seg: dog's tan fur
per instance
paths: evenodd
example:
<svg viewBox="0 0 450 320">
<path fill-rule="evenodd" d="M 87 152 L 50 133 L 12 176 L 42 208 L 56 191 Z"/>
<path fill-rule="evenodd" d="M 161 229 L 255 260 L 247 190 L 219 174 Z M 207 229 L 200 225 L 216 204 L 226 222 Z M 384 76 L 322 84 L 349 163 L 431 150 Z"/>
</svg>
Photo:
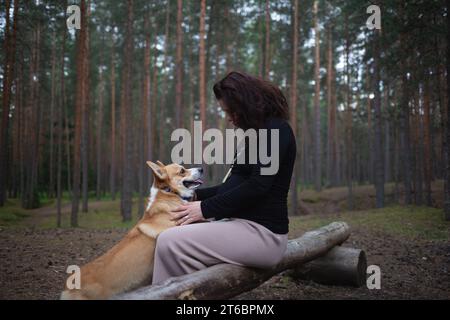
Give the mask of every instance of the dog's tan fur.
<svg viewBox="0 0 450 320">
<path fill-rule="evenodd" d="M 164 230 L 175 226 L 176 224 L 171 218 L 169 212 L 185 202 L 177 193 L 186 195 L 193 194 L 193 190 L 183 186 L 183 181 L 191 179 L 193 175 L 202 174 L 192 169 L 188 170 L 177 164 L 165 166 L 159 160 L 157 164 L 147 161 L 155 176 L 152 192 L 156 192 L 156 195 L 150 195 L 149 201 L 153 201 L 148 207 L 141 220 L 128 233 L 122 240 L 103 255 L 91 262 L 81 267 L 81 289 L 74 289 L 68 290 L 67 285 L 61 295 L 61 299 L 106 299 L 116 294 L 137 288 L 150 283 L 153 271 L 153 262 L 157 236 Z"/>
</svg>

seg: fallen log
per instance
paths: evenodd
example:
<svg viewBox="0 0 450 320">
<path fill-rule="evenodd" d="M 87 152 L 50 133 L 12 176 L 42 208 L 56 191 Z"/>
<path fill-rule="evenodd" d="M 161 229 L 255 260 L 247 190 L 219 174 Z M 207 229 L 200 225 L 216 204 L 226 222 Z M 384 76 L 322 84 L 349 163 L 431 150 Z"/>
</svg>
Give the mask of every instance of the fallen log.
<svg viewBox="0 0 450 320">
<path fill-rule="evenodd" d="M 205 299 L 228 299 L 257 287 L 278 273 L 293 268 L 322 256 L 335 246 L 343 243 L 350 235 L 349 226 L 344 222 L 334 222 L 324 227 L 308 232 L 298 238 L 289 241 L 285 255 L 281 262 L 273 268 L 265 269 L 248 268 L 230 264 L 220 264 L 189 274 L 178 277 L 171 278 L 161 284 L 144 287 L 134 291 L 116 296 L 112 299 L 137 300 Z"/>
<path fill-rule="evenodd" d="M 295 279 L 311 280 L 320 284 L 333 285 L 352 286 L 359 287 L 366 283 L 367 262 L 365 253 L 363 250 L 338 246 L 336 246 L 323 256 L 316 259 L 308 263 L 294 268 L 286 272 L 287 275 Z"/>
</svg>

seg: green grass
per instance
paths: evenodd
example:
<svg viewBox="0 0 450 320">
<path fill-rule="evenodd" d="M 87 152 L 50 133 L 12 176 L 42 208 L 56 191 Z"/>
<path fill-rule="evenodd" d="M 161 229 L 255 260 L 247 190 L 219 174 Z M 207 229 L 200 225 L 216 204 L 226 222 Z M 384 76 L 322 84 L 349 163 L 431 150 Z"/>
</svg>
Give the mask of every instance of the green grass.
<svg viewBox="0 0 450 320">
<path fill-rule="evenodd" d="M 13 226 L 18 224 L 25 218 L 29 216 L 27 210 L 21 208 L 19 199 L 8 199 L 3 207 L 0 207 L 0 226 Z"/>
<path fill-rule="evenodd" d="M 120 200 L 114 200 L 116 201 L 108 200 L 97 202 L 94 208 L 92 206 L 89 208 L 89 212 L 85 213 L 80 211 L 78 214 L 78 223 L 80 228 L 95 229 L 121 229 L 125 228 L 127 229 L 136 224 L 138 219 L 136 209 L 137 205 L 136 201 L 133 201 L 133 218 L 131 221 L 123 222 L 120 213 Z M 56 214 L 52 217 L 45 217 L 38 225 L 39 228 L 54 228 L 56 225 Z M 70 228 L 70 213 L 62 214 L 61 228 Z"/>
<path fill-rule="evenodd" d="M 405 237 L 411 239 L 436 240 L 450 240 L 450 222 L 444 220 L 443 213 L 441 209 L 427 207 L 407 206 L 409 207 L 395 206 L 378 209 L 374 209 L 361 211 L 345 212 L 340 215 L 292 217 L 290 219 L 290 224 L 291 230 L 307 230 L 314 229 L 338 220 L 347 222 L 352 227 L 359 227 L 367 229 L 386 233 L 391 235 Z"/>
<path fill-rule="evenodd" d="M 17 228 L 28 227 L 33 226 L 39 229 L 45 229 L 56 228 L 57 223 L 56 216 L 56 201 L 52 200 L 44 201 L 45 205 L 38 209 L 28 210 L 21 208 L 20 199 L 8 199 L 6 205 L 0 208 L 0 227 Z M 127 229 L 134 225 L 138 220 L 137 213 L 137 199 L 133 199 L 133 219 L 124 223 L 120 214 L 120 200 L 117 196 L 115 200 L 108 200 L 106 197 L 99 201 L 90 200 L 88 207 L 90 212 L 85 213 L 81 212 L 81 201 L 80 204 L 80 210 L 78 214 L 78 224 L 80 228 L 95 229 Z M 62 204 L 63 210 L 61 224 L 61 228 L 70 228 L 70 214 L 71 208 L 69 199 L 63 199 Z"/>
<path fill-rule="evenodd" d="M 47 205 L 51 204 L 56 203 L 56 199 L 54 198 L 48 198 L 48 194 L 46 193 L 39 193 L 39 199 L 41 203 L 41 207 Z M 64 191 L 62 194 L 61 198 L 63 202 L 66 201 L 71 201 L 71 193 Z M 94 191 L 89 191 L 88 194 L 88 199 L 92 201 L 96 201 L 97 199 L 96 192 Z M 101 194 L 100 201 L 105 200 L 112 200 L 112 194 L 110 193 Z M 118 192 L 116 195 L 116 199 L 121 197 L 119 193 Z M 132 196 L 138 196 L 138 194 L 137 193 Z"/>
</svg>

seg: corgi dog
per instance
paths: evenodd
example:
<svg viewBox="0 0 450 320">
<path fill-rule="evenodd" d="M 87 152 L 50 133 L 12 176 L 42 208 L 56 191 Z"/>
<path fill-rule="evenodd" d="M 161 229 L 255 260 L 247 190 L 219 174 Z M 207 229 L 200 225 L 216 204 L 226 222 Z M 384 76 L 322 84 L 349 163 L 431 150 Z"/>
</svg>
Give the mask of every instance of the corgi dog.
<svg viewBox="0 0 450 320">
<path fill-rule="evenodd" d="M 166 229 L 176 226 L 176 222 L 172 221 L 169 212 L 187 201 L 191 200 L 194 194 L 194 190 L 202 184 L 203 169 L 199 168 L 185 169 L 182 165 L 172 164 L 166 166 L 159 161 L 155 163 L 148 161 L 147 163 L 153 172 L 154 180 L 145 212 L 140 220 L 127 234 L 123 239 L 103 255 L 80 268 L 80 289 L 69 289 L 66 282 L 65 289 L 61 294 L 61 299 L 107 299 L 117 294 L 132 290 L 144 285 L 150 284 L 153 272 L 153 263 L 156 240 L 159 234 Z"/>
</svg>

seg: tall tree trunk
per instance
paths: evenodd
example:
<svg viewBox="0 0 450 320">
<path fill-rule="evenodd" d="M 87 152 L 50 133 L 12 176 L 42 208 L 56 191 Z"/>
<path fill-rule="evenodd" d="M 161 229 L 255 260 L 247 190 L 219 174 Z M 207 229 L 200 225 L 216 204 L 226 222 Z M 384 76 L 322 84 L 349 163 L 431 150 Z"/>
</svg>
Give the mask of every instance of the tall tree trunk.
<svg viewBox="0 0 450 320">
<path fill-rule="evenodd" d="M 7 168 L 8 150 L 7 139 L 9 123 L 11 92 L 11 88 L 13 80 L 16 49 L 15 51 L 16 43 L 16 39 L 18 20 L 18 16 L 19 0 L 14 0 L 14 2 L 12 34 L 10 28 L 10 22 L 9 15 L 11 0 L 6 0 L 6 12 L 5 16 L 6 22 L 5 28 L 4 55 L 3 77 L 2 100 L 2 119 L 0 131 L 0 206 L 4 205 L 6 198 L 7 176 L 8 172 Z"/>
<path fill-rule="evenodd" d="M 345 133 L 346 141 L 345 147 L 346 151 L 346 161 L 343 163 L 346 163 L 346 173 L 348 192 L 348 197 L 347 201 L 348 205 L 348 210 L 353 210 L 353 158 L 352 154 L 353 150 L 352 141 L 352 127 L 353 117 L 351 103 L 351 89 L 349 57 L 350 53 L 350 42 L 348 30 L 348 15 L 345 18 L 345 59 L 346 85 L 346 135 Z"/>
<path fill-rule="evenodd" d="M 400 156 L 400 132 L 398 124 L 398 121 L 396 121 L 397 126 L 394 126 L 394 141 L 395 145 L 394 152 L 394 164 L 393 168 L 394 174 L 395 187 L 394 196 L 394 201 L 399 204 L 400 194 L 400 190 L 399 186 L 400 176 L 399 164 Z M 396 94 L 396 105 L 398 105 L 398 99 Z"/>
<path fill-rule="evenodd" d="M 11 191 L 9 197 L 14 198 L 18 198 L 18 193 L 20 170 L 20 149 L 21 141 L 20 137 L 21 117 L 20 117 L 22 109 L 21 98 L 21 84 L 22 86 L 19 69 L 16 73 L 15 81 L 15 100 L 14 104 L 15 106 L 13 116 L 12 132 L 11 133 L 12 138 L 11 145 L 12 149 L 11 174 Z"/>
<path fill-rule="evenodd" d="M 314 70 L 315 88 L 314 103 L 315 117 L 314 122 L 315 126 L 314 147 L 315 178 L 315 190 L 320 192 L 321 188 L 322 169 L 321 160 L 321 121 L 320 98 L 320 37 L 319 32 L 318 9 L 318 1 L 316 0 L 313 7 L 314 17 L 315 45 L 315 66 Z"/>
<path fill-rule="evenodd" d="M 85 108 L 86 99 L 85 94 L 87 90 L 83 87 L 86 85 L 85 78 L 86 66 L 85 68 L 86 61 L 85 57 L 87 48 L 87 34 L 86 0 L 81 0 L 80 4 L 81 22 L 81 28 L 78 32 L 77 45 L 77 73 L 76 96 L 77 97 L 75 107 L 75 135 L 73 155 L 73 178 L 72 199 L 71 222 L 71 227 L 78 227 L 78 216 L 80 191 L 81 169 L 81 160 L 80 162 L 82 135 L 83 112 Z"/>
<path fill-rule="evenodd" d="M 111 37 L 111 72 L 110 76 L 111 96 L 111 154 L 110 177 L 110 191 L 112 200 L 115 200 L 116 194 L 116 176 L 117 178 L 116 171 L 116 94 L 115 85 L 116 87 L 115 80 L 115 66 L 114 43 L 113 34 Z"/>
<path fill-rule="evenodd" d="M 380 30 L 375 29 L 375 33 L 373 46 L 374 64 L 373 63 L 374 71 L 374 109 L 375 113 L 374 142 L 374 166 L 376 197 L 376 207 L 380 208 L 384 207 L 384 162 L 382 144 L 382 124 L 381 103 L 380 80 Z"/>
<path fill-rule="evenodd" d="M 432 206 L 431 179 L 432 181 L 431 152 L 430 125 L 430 90 L 429 75 L 427 74 L 425 75 L 424 94 L 424 101 L 423 108 L 424 106 L 423 121 L 424 137 L 423 141 L 424 149 L 424 175 L 425 197 L 425 201 L 427 206 Z"/>
<path fill-rule="evenodd" d="M 301 135 L 302 139 L 300 139 L 300 163 L 301 167 L 300 184 L 306 185 L 308 178 L 307 174 L 308 170 L 306 169 L 308 164 L 307 140 L 307 134 L 306 134 L 308 131 L 307 127 L 308 123 L 307 114 L 307 108 L 308 108 L 306 103 L 305 103 L 301 105 L 301 115 L 302 113 L 301 122 Z"/>
<path fill-rule="evenodd" d="M 165 142 L 166 136 L 165 137 L 166 119 L 167 100 L 166 98 L 168 94 L 168 77 L 167 66 L 169 53 L 170 31 L 169 27 L 171 22 L 170 21 L 170 1 L 167 1 L 166 14 L 165 23 L 164 52 L 164 56 L 162 68 L 163 75 L 162 94 L 160 106 L 160 119 L 159 123 L 160 127 L 159 134 L 159 154 L 158 158 L 164 162 L 166 159 L 166 152 L 165 148 L 166 146 Z"/>
<path fill-rule="evenodd" d="M 389 115 L 390 113 L 389 107 L 390 103 L 389 99 L 390 87 L 388 83 L 386 83 L 384 91 L 384 104 L 383 102 L 384 108 L 384 138 L 385 136 L 384 143 L 384 160 L 385 182 L 389 182 L 392 180 L 391 175 L 391 129 L 390 131 L 391 123 Z"/>
<path fill-rule="evenodd" d="M 152 114 L 150 99 L 151 85 L 151 81 L 150 62 L 151 58 L 150 45 L 150 41 L 151 37 L 149 29 L 150 9 L 148 15 L 146 12 L 144 19 L 144 30 L 146 30 L 144 56 L 144 77 L 143 86 L 142 111 L 143 125 L 141 134 L 142 140 L 140 144 L 139 159 L 139 198 L 138 215 L 141 216 L 144 212 L 144 181 L 148 183 L 148 179 L 144 169 L 144 155 L 148 157 L 148 160 L 152 160 Z"/>
<path fill-rule="evenodd" d="M 447 12 L 447 50 L 446 49 L 447 54 L 446 58 L 447 80 L 447 100 L 446 125 L 444 130 L 445 134 L 444 138 L 445 142 L 444 146 L 445 162 L 444 160 L 445 180 L 445 184 L 444 209 L 445 219 L 450 222 L 450 197 L 449 193 L 450 187 L 450 39 L 449 41 L 450 33 L 450 16 Z M 447 11 L 450 7 L 450 0 L 446 0 Z"/>
<path fill-rule="evenodd" d="M 22 98 L 22 79 L 20 73 L 21 73 L 18 67 L 17 74 L 15 80 L 15 108 L 13 117 L 12 134 L 12 143 L 11 143 L 13 150 L 12 149 L 11 177 L 12 175 L 11 185 L 12 191 L 10 197 L 13 198 L 17 198 L 19 193 L 20 173 L 20 164 L 21 160 L 20 156 L 21 142 L 21 128 Z"/>
<path fill-rule="evenodd" d="M 103 144 L 103 136 L 102 138 L 103 130 L 103 100 L 104 90 L 103 69 L 100 69 L 99 74 L 98 104 L 97 119 L 97 146 L 96 144 L 97 150 L 97 166 L 96 193 L 96 197 L 99 201 L 101 197 L 103 170 L 102 166 L 103 162 L 103 152 L 102 148 Z M 100 67 L 103 67 L 103 55 L 102 48 L 100 48 Z M 101 42 L 104 43 L 104 41 Z"/>
<path fill-rule="evenodd" d="M 185 127 L 184 126 L 182 115 L 184 114 L 183 109 L 183 31 L 182 27 L 183 13 L 183 0 L 178 0 L 177 3 L 176 42 L 176 83 L 175 96 L 176 124 L 177 128 Z"/>
<path fill-rule="evenodd" d="M 231 55 L 232 54 L 233 44 L 233 40 L 231 36 L 230 35 L 230 27 L 225 28 L 226 49 L 226 59 L 225 63 L 226 69 L 226 73 L 228 73 L 231 71 L 233 63 Z M 230 13 L 230 9 L 228 5 L 226 5 L 225 8 L 225 14 L 224 12 L 225 22 L 224 22 L 227 26 L 231 26 L 232 20 Z M 262 63 L 262 57 L 261 59 L 261 65 Z M 261 72 L 261 78 L 262 76 L 262 70 Z M 262 48 L 262 43 L 261 45 L 261 50 Z"/>
<path fill-rule="evenodd" d="M 158 69 L 157 62 L 158 54 L 156 49 L 156 45 L 158 33 L 157 32 L 156 25 L 154 24 L 155 35 L 154 40 L 155 44 L 153 64 L 153 68 L 152 83 L 153 83 L 151 108 L 151 128 L 149 128 L 149 135 L 152 138 L 148 140 L 148 159 L 153 161 L 155 156 L 155 152 L 153 150 L 157 148 L 157 143 L 156 136 L 162 136 L 162 130 L 157 135 L 157 114 L 156 110 L 158 110 L 157 106 L 158 98 Z M 151 185 L 153 175 L 148 172 L 148 184 Z M 164 127 L 162 121 L 160 121 L 160 128 Z"/>
<path fill-rule="evenodd" d="M 123 139 L 122 148 L 122 166 L 123 170 L 122 175 L 121 212 L 123 221 L 130 221 L 132 217 L 132 191 L 133 187 L 132 166 L 132 160 L 133 152 L 131 134 L 131 123 L 133 108 L 133 102 L 131 89 L 132 73 L 133 49 L 133 0 L 127 0 L 127 14 L 125 40 L 124 53 L 123 80 L 121 108 L 121 113 L 122 125 L 121 130 Z"/>
<path fill-rule="evenodd" d="M 18 76 L 18 83 L 19 85 L 17 89 L 20 100 L 19 114 L 19 118 L 20 128 L 18 140 L 19 144 L 19 169 L 20 173 L 19 180 L 20 178 L 19 187 L 19 194 L 21 198 L 24 194 L 25 176 L 25 160 L 24 153 L 25 155 L 26 137 L 26 126 L 25 119 L 26 121 L 25 112 L 26 105 L 25 101 L 24 92 L 25 85 L 24 81 L 25 77 L 24 68 L 24 62 L 23 51 L 20 54 L 20 70 Z"/>
<path fill-rule="evenodd" d="M 412 203 L 411 194 L 412 193 L 411 186 L 411 171 L 410 140 L 409 111 L 409 98 L 407 72 L 407 66 L 405 60 L 402 63 L 402 85 L 401 90 L 402 94 L 400 112 L 400 128 L 401 160 L 398 164 L 401 166 L 402 174 L 402 178 L 404 186 L 404 194 L 405 192 L 404 202 L 408 205 Z M 401 44 L 402 44 L 404 48 L 404 36 L 402 35 L 400 39 Z"/>
<path fill-rule="evenodd" d="M 86 31 L 85 40 L 85 53 L 84 57 L 85 61 L 83 66 L 85 69 L 83 73 L 83 80 L 85 83 L 83 86 L 84 91 L 83 95 L 85 100 L 82 106 L 82 131 L 81 150 L 82 172 L 82 212 L 88 212 L 88 198 L 89 154 L 90 128 L 90 112 L 89 108 L 90 102 L 90 85 L 89 66 L 90 44 L 89 46 L 90 38 L 89 28 L 90 10 L 90 0 L 88 0 L 86 8 L 86 20 L 85 27 Z"/>
<path fill-rule="evenodd" d="M 34 102 L 35 111 L 33 119 L 33 127 L 34 135 L 32 145 L 32 154 L 30 158 L 32 163 L 31 168 L 31 176 L 29 182 L 29 192 L 30 198 L 29 204 L 32 204 L 27 208 L 35 208 L 39 207 L 40 203 L 37 185 L 38 179 L 38 173 L 40 166 L 40 157 L 39 157 L 41 148 L 44 137 L 43 133 L 44 131 L 42 127 L 44 112 L 44 108 L 42 104 L 41 93 L 42 83 L 35 80 L 43 79 L 44 75 L 41 58 L 43 37 L 42 32 L 43 26 L 39 23 L 37 28 L 36 39 L 36 66 L 35 79 L 33 76 L 33 81 L 37 83 L 34 88 L 35 92 L 35 104 Z"/>
<path fill-rule="evenodd" d="M 412 120 L 413 124 L 412 134 L 414 138 L 414 149 L 415 153 L 414 166 L 414 181 L 415 189 L 414 187 L 415 203 L 416 205 L 421 206 L 423 205 L 423 171 L 424 167 L 423 162 L 423 134 L 421 116 L 420 100 L 421 98 L 419 93 L 416 93 L 413 99 L 414 116 Z M 418 87 L 416 92 L 420 92 L 420 88 Z"/>
<path fill-rule="evenodd" d="M 146 119 L 148 110 L 144 106 L 145 86 L 145 82 L 146 72 L 144 69 L 144 74 L 141 74 L 142 80 L 138 83 L 141 83 L 141 88 L 139 96 L 141 98 L 137 102 L 137 110 L 136 115 L 134 118 L 133 123 L 137 123 L 134 138 L 133 140 L 136 141 L 137 153 L 137 170 L 135 170 L 137 176 L 138 204 L 137 216 L 140 218 L 144 215 L 144 181 L 146 181 L 144 173 L 145 156 L 146 152 L 145 148 L 146 136 L 148 124 Z M 144 61 L 145 59 L 145 47 L 144 49 Z M 146 121 L 142 121 L 143 118 Z"/>
<path fill-rule="evenodd" d="M 373 129 L 373 125 L 372 116 L 373 108 L 372 104 L 373 96 L 369 94 L 367 98 L 367 131 L 368 133 L 367 137 L 368 153 L 368 161 L 367 176 L 369 183 L 374 183 L 374 156 Z M 370 70 L 370 65 L 367 65 L 366 88 L 368 93 L 372 91 L 372 84 Z"/>
<path fill-rule="evenodd" d="M 334 165 L 334 181 L 333 185 L 336 186 L 341 185 L 341 173 L 340 166 L 341 160 L 340 162 L 341 157 L 340 148 L 340 140 L 339 138 L 340 132 L 338 129 L 338 123 L 339 119 L 337 111 L 337 100 L 336 87 L 336 83 L 337 82 L 333 81 L 332 86 L 332 108 L 334 115 L 335 122 L 334 129 L 332 133 L 334 136 L 334 141 L 333 152 L 335 164 Z M 334 75 L 336 75 L 336 69 L 333 63 L 332 70 Z"/>
<path fill-rule="evenodd" d="M 265 77 L 264 76 L 265 56 L 264 49 L 265 40 L 264 25 L 265 18 L 264 11 L 265 13 L 264 4 L 264 0 L 260 0 L 258 4 L 259 11 L 258 24 L 259 37 L 258 38 L 258 76 L 261 78 Z M 229 19 L 229 11 L 227 8 L 226 15 L 226 19 Z M 231 25 L 228 22 L 227 25 Z M 226 28 L 226 32 L 228 29 L 230 28 Z"/>
<path fill-rule="evenodd" d="M 271 19 L 270 10 L 270 1 L 266 0 L 265 11 L 265 51 L 264 49 L 265 56 L 264 71 L 264 75 L 265 79 L 269 80 L 270 76 L 271 61 L 270 48 L 270 23 Z"/>
<path fill-rule="evenodd" d="M 56 88 L 56 33 L 54 30 L 53 35 L 53 40 L 51 58 L 51 87 L 50 104 L 49 127 L 49 134 L 50 138 L 49 149 L 49 182 L 48 197 L 50 198 L 54 197 L 55 188 L 54 177 L 54 116 Z"/>
<path fill-rule="evenodd" d="M 337 159 L 336 141 L 337 139 L 336 120 L 335 87 L 335 77 L 333 59 L 333 42 L 331 28 L 331 24 L 328 28 L 328 40 L 327 63 L 327 94 L 328 116 L 328 127 L 327 150 L 327 179 L 331 187 L 332 186 L 336 186 L 337 182 L 337 169 L 336 165 Z"/>
<path fill-rule="evenodd" d="M 209 7 L 209 20 L 208 29 L 205 38 L 205 83 L 207 88 L 209 83 L 209 82 L 213 75 L 212 68 L 213 70 L 212 64 L 213 62 L 211 57 L 213 54 L 217 57 L 217 52 L 213 52 L 213 47 L 218 48 L 214 44 L 215 40 L 213 36 L 217 27 L 219 18 L 216 12 L 218 7 L 218 1 L 211 1 Z M 211 181 L 214 181 L 214 170 L 207 170 L 205 178 Z M 211 121 L 213 117 L 207 117 L 206 122 L 202 125 L 207 128 L 211 127 L 215 125 L 215 123 Z M 208 107 L 210 99 L 210 94 L 209 90 L 206 94 L 206 104 Z M 208 14 L 208 7 L 207 5 L 205 15 Z M 205 30 L 206 33 L 206 27 Z"/>
<path fill-rule="evenodd" d="M 205 129 L 206 119 L 206 77 L 205 72 L 206 74 L 205 65 L 205 27 L 206 5 L 206 0 L 201 0 L 200 25 L 200 30 L 199 53 L 199 92 L 200 118 L 202 125 L 203 130 Z"/>
<path fill-rule="evenodd" d="M 32 33 L 33 43 L 30 54 L 29 81 L 29 94 L 27 97 L 27 106 L 25 123 L 26 129 L 24 133 L 25 141 L 24 163 L 25 171 L 24 192 L 22 196 L 22 206 L 26 209 L 31 209 L 39 206 L 39 200 L 36 188 L 37 173 L 39 160 L 38 155 L 39 147 L 41 111 L 39 91 L 40 89 L 40 84 L 37 80 L 41 76 L 40 71 L 41 30 L 42 26 L 39 22 Z"/>
<path fill-rule="evenodd" d="M 66 37 L 67 32 L 63 26 L 62 31 L 62 41 L 60 67 L 61 65 L 60 76 L 60 93 L 58 101 L 59 102 L 58 115 L 58 129 L 57 127 L 58 135 L 57 158 L 57 228 L 61 227 L 62 221 L 62 214 L 61 210 L 62 200 L 62 169 L 63 135 L 63 125 L 65 105 L 65 59 Z M 67 0 L 63 1 L 67 7 Z M 69 165 L 67 170 L 70 170 Z M 65 19 L 65 13 L 64 16 Z"/>
<path fill-rule="evenodd" d="M 292 30 L 292 69 L 290 97 L 291 113 L 290 117 L 292 129 L 296 137 L 297 135 L 297 78 L 298 52 L 299 48 L 298 47 L 298 0 L 293 0 L 293 8 L 291 20 Z M 299 162 L 295 161 L 294 169 L 292 178 L 291 187 L 291 213 L 295 215 L 297 214 L 297 196 L 298 198 L 297 191 L 298 179 L 296 167 L 297 167 Z"/>
<path fill-rule="evenodd" d="M 72 172 L 73 168 L 71 164 L 71 158 L 72 154 L 71 149 L 71 142 L 70 133 L 69 122 L 70 124 L 68 113 L 68 109 L 66 106 L 63 111 L 64 113 L 64 132 L 65 138 L 66 152 L 67 174 L 67 189 L 70 195 L 72 196 Z M 67 100 L 67 96 L 65 93 L 64 100 L 64 104 L 66 105 Z"/>
</svg>

